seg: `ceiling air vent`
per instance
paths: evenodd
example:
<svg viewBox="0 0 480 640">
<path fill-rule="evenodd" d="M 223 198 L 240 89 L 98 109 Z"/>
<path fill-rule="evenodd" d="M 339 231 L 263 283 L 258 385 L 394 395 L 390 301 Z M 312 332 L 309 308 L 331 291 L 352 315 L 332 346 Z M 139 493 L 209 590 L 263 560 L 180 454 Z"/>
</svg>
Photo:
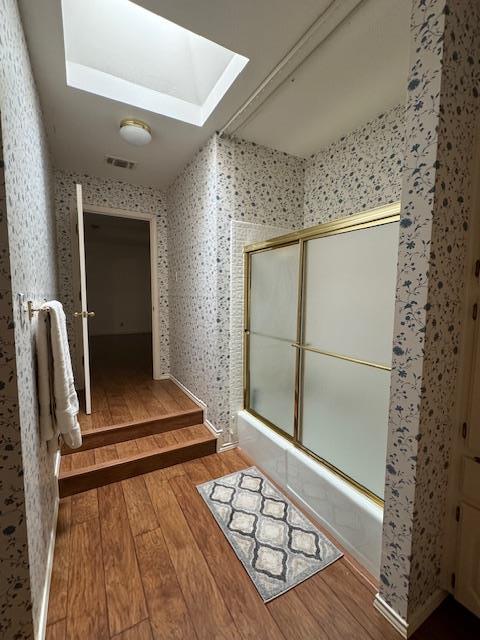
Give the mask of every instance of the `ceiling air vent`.
<svg viewBox="0 0 480 640">
<path fill-rule="evenodd" d="M 107 164 L 117 167 L 131 170 L 135 167 L 137 163 L 135 162 L 111 156 L 106 156 L 106 160 Z"/>
</svg>

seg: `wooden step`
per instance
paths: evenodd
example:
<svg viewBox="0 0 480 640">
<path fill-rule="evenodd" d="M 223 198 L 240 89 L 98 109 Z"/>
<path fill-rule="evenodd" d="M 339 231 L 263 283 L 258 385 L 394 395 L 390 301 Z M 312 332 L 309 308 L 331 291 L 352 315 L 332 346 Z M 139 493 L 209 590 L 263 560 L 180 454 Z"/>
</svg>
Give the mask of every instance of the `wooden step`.
<svg viewBox="0 0 480 640">
<path fill-rule="evenodd" d="M 74 450 L 77 452 L 85 451 L 96 448 L 153 435 L 184 428 L 189 426 L 201 424 L 203 421 L 203 411 L 200 407 L 193 409 L 188 409 L 174 414 L 137 420 L 132 420 L 128 422 L 99 428 L 92 430 L 82 430 L 82 437 L 83 443 L 81 448 Z M 71 450 L 65 447 L 62 452 L 65 454 L 70 454 Z"/>
<path fill-rule="evenodd" d="M 216 438 L 204 424 L 199 424 L 157 435 L 150 435 L 125 442 L 62 456 L 59 480 L 59 488 L 60 498 L 132 477 L 208 455 L 216 452 Z"/>
</svg>

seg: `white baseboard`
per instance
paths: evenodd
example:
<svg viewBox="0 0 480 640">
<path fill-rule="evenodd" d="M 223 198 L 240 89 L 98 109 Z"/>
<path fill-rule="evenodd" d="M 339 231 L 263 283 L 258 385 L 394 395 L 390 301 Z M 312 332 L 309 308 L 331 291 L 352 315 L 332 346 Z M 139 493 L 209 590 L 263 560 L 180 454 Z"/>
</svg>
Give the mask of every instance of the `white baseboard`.
<svg viewBox="0 0 480 640">
<path fill-rule="evenodd" d="M 408 623 L 395 611 L 385 602 L 381 596 L 377 593 L 374 600 L 374 606 L 390 623 L 400 634 L 403 638 L 408 639 Z"/>
<path fill-rule="evenodd" d="M 218 438 L 222 433 L 212 422 L 208 420 L 208 408 L 205 402 L 204 402 L 194 394 L 184 385 L 172 374 L 169 374 L 167 377 L 173 381 L 190 399 L 202 408 L 204 412 L 204 423 L 214 436 Z"/>
<path fill-rule="evenodd" d="M 55 546 L 57 524 L 59 504 L 58 485 L 58 480 L 61 458 L 61 453 L 58 449 L 55 455 L 54 471 L 55 479 L 57 488 L 52 519 L 49 543 L 48 548 L 47 561 L 45 571 L 44 586 L 43 590 L 39 617 L 35 636 L 35 640 L 44 640 L 46 635 L 47 618 L 51 580 L 53 566 Z"/>
<path fill-rule="evenodd" d="M 204 418 L 204 423 L 214 436 L 218 438 L 222 433 L 222 431 L 217 429 L 217 427 L 210 421 L 205 417 Z"/>
<path fill-rule="evenodd" d="M 224 443 L 217 448 L 218 452 L 221 452 L 236 448 L 240 445 L 238 441 L 233 441 L 235 442 L 228 442 Z"/>
<path fill-rule="evenodd" d="M 448 592 L 442 589 L 437 589 L 423 606 L 418 609 L 413 613 L 409 622 L 406 621 L 385 602 L 378 593 L 375 597 L 374 604 L 375 608 L 385 617 L 404 638 L 408 639 L 428 618 L 438 607 L 448 595 Z"/>
<path fill-rule="evenodd" d="M 194 394 L 182 383 L 172 374 L 166 374 L 165 378 L 171 379 L 179 388 L 197 404 L 203 409 L 206 410 L 208 406 L 200 399 Z"/>
</svg>

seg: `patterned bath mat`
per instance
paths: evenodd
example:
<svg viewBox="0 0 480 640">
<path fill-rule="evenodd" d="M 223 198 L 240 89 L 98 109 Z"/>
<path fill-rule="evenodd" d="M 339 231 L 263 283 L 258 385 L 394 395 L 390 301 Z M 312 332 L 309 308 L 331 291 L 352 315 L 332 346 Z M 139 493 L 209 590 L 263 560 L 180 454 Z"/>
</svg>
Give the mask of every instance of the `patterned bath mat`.
<svg viewBox="0 0 480 640">
<path fill-rule="evenodd" d="M 220 527 L 253 581 L 264 602 L 270 601 L 334 562 L 343 555 L 285 496 L 280 493 L 255 466 L 205 483 L 197 487 Z"/>
</svg>

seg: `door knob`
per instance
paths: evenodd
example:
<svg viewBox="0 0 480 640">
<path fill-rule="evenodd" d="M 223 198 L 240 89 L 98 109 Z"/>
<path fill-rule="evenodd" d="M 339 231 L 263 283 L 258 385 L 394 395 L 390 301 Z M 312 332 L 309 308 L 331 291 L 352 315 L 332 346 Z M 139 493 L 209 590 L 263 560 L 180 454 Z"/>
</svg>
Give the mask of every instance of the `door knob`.
<svg viewBox="0 0 480 640">
<path fill-rule="evenodd" d="M 74 312 L 74 317 L 82 317 L 84 318 L 95 317 L 95 312 L 92 312 L 83 311 L 79 312 Z"/>
</svg>

